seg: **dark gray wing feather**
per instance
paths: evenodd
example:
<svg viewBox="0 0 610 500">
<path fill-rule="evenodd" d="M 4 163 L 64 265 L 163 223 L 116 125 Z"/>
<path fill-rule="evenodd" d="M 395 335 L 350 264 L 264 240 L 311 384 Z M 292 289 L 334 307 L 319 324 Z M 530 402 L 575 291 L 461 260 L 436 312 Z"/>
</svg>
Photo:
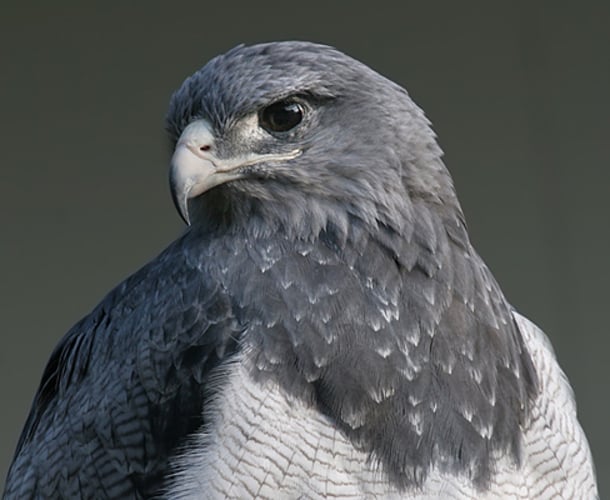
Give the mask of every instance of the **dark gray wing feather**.
<svg viewBox="0 0 610 500">
<path fill-rule="evenodd" d="M 44 373 L 9 472 L 4 498 L 139 498 L 158 493 L 168 469 L 168 459 L 185 437 L 202 424 L 202 409 L 206 395 L 202 386 L 211 369 L 235 350 L 240 328 L 235 319 L 229 299 L 224 291 L 206 277 L 205 267 L 189 261 L 189 242 L 187 236 L 170 247 L 155 260 L 121 284 L 106 297 L 95 310 L 72 328 L 54 351 Z"/>
</svg>

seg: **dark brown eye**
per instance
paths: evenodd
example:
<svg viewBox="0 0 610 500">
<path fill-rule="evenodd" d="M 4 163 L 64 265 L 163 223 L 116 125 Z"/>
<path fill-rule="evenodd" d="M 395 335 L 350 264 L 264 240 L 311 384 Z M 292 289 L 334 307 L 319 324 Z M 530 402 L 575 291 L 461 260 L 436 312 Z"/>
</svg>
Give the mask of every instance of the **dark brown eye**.
<svg viewBox="0 0 610 500">
<path fill-rule="evenodd" d="M 270 105 L 259 112 L 259 123 L 262 128 L 269 132 L 285 132 L 290 130 L 297 126 L 303 120 L 303 107 L 299 103 L 292 101 L 280 101 Z"/>
</svg>

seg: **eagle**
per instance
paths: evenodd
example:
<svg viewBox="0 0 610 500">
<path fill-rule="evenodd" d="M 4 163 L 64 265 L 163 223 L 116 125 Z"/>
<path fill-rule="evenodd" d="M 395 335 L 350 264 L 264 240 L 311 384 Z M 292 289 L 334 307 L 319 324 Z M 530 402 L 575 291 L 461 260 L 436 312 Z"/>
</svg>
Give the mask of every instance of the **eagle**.
<svg viewBox="0 0 610 500">
<path fill-rule="evenodd" d="M 237 47 L 217 57 L 187 79 L 172 96 L 165 124 L 173 147 L 169 179 L 174 204 L 187 225 L 184 233 L 157 257 L 111 291 L 94 310 L 68 331 L 50 356 L 7 476 L 4 498 L 405 498 L 409 499 L 598 498 L 591 452 L 577 417 L 573 393 L 542 330 L 514 310 L 469 240 L 465 219 L 430 122 L 402 87 L 330 46 L 290 41 Z"/>
</svg>

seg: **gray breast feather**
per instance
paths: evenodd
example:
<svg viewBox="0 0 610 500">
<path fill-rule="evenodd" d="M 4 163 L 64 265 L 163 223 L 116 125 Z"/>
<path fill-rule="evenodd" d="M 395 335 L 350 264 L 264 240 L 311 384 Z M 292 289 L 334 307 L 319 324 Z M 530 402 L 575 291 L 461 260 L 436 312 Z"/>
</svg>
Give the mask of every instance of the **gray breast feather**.
<svg viewBox="0 0 610 500">
<path fill-rule="evenodd" d="M 427 500 L 439 499 L 456 500 L 546 499 L 587 500 L 598 498 L 590 451 L 583 432 L 577 421 L 575 405 L 570 387 L 556 360 L 546 336 L 531 322 L 516 313 L 515 317 L 539 376 L 541 394 L 533 404 L 531 420 L 523 430 L 522 460 L 520 466 L 505 456 L 498 456 L 488 490 L 481 491 L 466 476 L 447 474 L 433 467 L 423 485 L 400 490 L 387 480 L 380 469 L 322 414 L 302 400 L 292 398 L 275 382 L 269 379 L 262 384 L 254 383 L 247 368 L 252 361 L 245 356 L 227 368 L 224 394 L 209 406 L 204 420 L 209 424 L 191 442 L 189 448 L 174 461 L 175 472 L 170 490 L 170 497 L 183 499 L 258 498 L 325 498 L 348 499 L 363 498 Z"/>
</svg>

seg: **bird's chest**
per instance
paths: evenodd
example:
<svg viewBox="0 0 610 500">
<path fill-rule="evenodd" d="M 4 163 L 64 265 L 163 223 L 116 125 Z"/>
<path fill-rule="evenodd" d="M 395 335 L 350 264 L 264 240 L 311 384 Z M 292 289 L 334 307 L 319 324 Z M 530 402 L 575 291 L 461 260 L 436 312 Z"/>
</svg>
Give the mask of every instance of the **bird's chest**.
<svg viewBox="0 0 610 500">
<path fill-rule="evenodd" d="M 274 381 L 254 382 L 247 367 L 247 354 L 242 354 L 239 359 L 226 368 L 223 385 L 217 398 L 205 412 L 207 425 L 187 446 L 184 455 L 175 463 L 177 472 L 169 498 L 358 498 L 393 497 L 396 492 L 387 483 L 380 471 L 376 471 L 365 454 L 357 450 L 327 417 L 302 401 L 288 396 Z"/>
</svg>

